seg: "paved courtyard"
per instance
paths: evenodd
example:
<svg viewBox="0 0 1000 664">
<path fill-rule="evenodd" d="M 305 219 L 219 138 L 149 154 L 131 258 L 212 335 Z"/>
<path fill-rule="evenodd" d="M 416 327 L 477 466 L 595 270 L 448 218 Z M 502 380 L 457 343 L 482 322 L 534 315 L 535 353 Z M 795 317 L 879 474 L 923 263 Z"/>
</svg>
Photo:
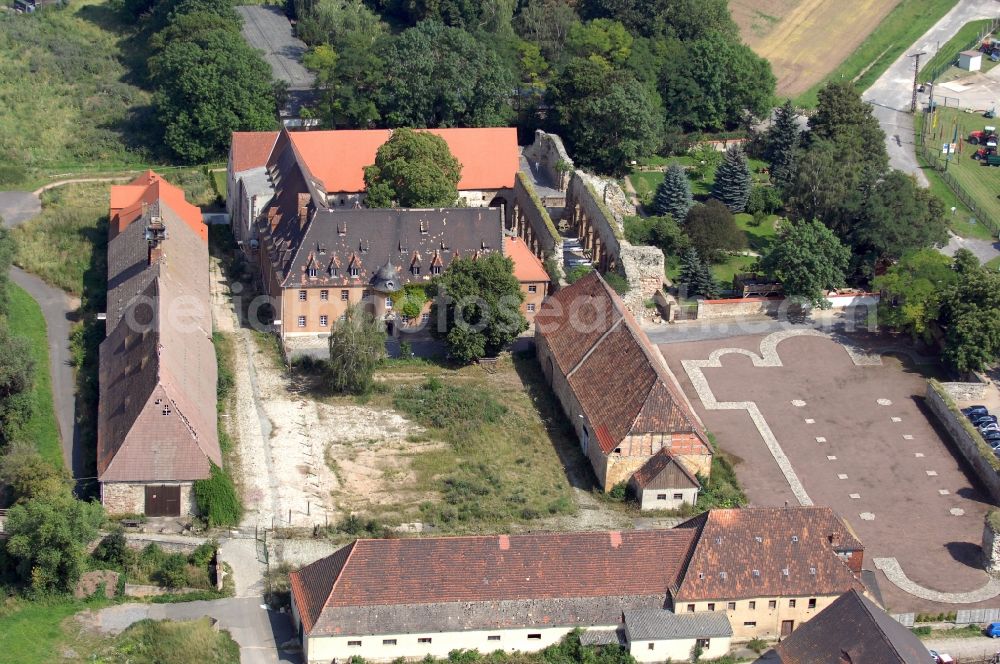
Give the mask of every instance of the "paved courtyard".
<svg viewBox="0 0 1000 664">
<path fill-rule="evenodd" d="M 978 606 L 1000 606 L 1000 586 L 987 585 L 988 576 L 978 567 L 983 518 L 989 506 L 922 406 L 926 382 L 910 361 L 865 354 L 860 348 L 851 353 L 829 336 L 790 332 L 659 346 L 699 415 L 726 451 L 738 458 L 737 473 L 751 502 L 758 505 L 806 504 L 829 505 L 845 518 L 866 546 L 865 569 L 875 570 L 875 559 L 895 558 L 905 577 L 928 590 L 922 598 L 899 589 L 880 570 L 875 574 L 884 600 L 891 611 L 948 610 Z M 945 606 L 932 600 L 939 593 L 973 593 L 958 597 L 964 604 Z"/>
</svg>

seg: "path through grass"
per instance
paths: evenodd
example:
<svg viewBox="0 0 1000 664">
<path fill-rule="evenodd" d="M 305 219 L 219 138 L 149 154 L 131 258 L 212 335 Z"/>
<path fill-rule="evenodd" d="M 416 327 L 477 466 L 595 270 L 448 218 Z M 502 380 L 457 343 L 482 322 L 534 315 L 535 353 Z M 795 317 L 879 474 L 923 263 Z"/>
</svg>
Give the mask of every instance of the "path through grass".
<svg viewBox="0 0 1000 664">
<path fill-rule="evenodd" d="M 30 344 L 32 356 L 35 362 L 35 380 L 32 392 L 33 413 L 24 430 L 22 438 L 35 446 L 43 458 L 60 468 L 65 465 L 59 435 L 59 430 L 54 411 L 45 319 L 39 306 L 29 294 L 14 283 L 9 283 L 10 307 L 8 322 L 11 331 L 14 335 L 26 338 Z"/>
</svg>

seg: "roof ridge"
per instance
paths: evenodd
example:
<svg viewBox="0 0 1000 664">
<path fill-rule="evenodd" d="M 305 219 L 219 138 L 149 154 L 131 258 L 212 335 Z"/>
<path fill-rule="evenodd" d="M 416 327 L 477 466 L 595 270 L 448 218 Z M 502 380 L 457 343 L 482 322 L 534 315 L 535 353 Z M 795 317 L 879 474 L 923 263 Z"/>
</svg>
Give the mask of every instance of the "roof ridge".
<svg viewBox="0 0 1000 664">
<path fill-rule="evenodd" d="M 899 662 L 905 663 L 905 659 L 896 646 L 895 640 L 883 629 L 880 621 L 876 615 L 872 613 L 871 609 L 863 596 L 857 592 L 856 588 L 851 588 L 842 595 L 841 600 L 845 595 L 849 595 L 857 601 L 863 608 L 882 637 L 883 642 L 888 643 L 892 652 L 896 655 Z"/>
<path fill-rule="evenodd" d="M 321 606 L 319 611 L 319 615 L 322 615 L 322 610 L 328 606 L 333 596 L 333 594 L 344 572 L 347 568 L 357 548 L 358 543 L 365 540 L 357 539 L 349 545 L 350 549 L 344 563 L 338 572 L 337 577 L 331 585 L 330 591 Z"/>
</svg>

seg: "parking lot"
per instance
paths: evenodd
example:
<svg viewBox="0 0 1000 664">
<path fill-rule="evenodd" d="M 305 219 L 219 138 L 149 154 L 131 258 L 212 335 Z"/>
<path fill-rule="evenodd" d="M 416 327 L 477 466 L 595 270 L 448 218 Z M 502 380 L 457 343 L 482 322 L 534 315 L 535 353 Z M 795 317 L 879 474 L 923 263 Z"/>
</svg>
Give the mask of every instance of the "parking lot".
<svg viewBox="0 0 1000 664">
<path fill-rule="evenodd" d="M 776 345 L 776 366 L 754 366 L 752 357 L 736 352 L 720 354 L 718 366 L 700 368 L 704 384 L 717 402 L 754 402 L 775 442 L 769 446 L 747 408 L 707 409 L 682 360 L 706 360 L 716 349 L 745 349 L 761 356 L 762 335 L 659 346 L 669 365 L 705 423 L 724 450 L 738 458 L 737 474 L 752 504 L 762 505 L 798 504 L 804 498 L 817 505 L 829 505 L 845 518 L 866 546 L 865 569 L 874 569 L 873 558 L 896 558 L 908 579 L 937 592 L 966 592 L 982 588 L 988 579 L 979 562 L 983 518 L 989 506 L 922 405 L 926 381 L 912 363 L 885 356 L 880 366 L 858 366 L 841 344 L 826 336 L 790 336 Z M 961 606 L 939 604 L 902 592 L 880 570 L 876 575 L 883 598 L 891 611 L 951 610 L 976 606 L 1000 606 L 1000 597 Z M 792 490 L 790 475 L 801 485 L 798 493 Z"/>
</svg>

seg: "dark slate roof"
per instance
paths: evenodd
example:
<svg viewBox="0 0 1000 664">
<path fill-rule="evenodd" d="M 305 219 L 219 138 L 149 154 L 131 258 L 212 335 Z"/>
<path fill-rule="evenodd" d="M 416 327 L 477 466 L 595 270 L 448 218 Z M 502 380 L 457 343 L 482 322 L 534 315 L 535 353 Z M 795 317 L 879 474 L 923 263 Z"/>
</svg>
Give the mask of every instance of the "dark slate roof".
<svg viewBox="0 0 1000 664">
<path fill-rule="evenodd" d="M 676 454 L 710 454 L 711 450 L 703 429 L 682 395 L 678 385 L 640 327 L 617 295 L 595 271 L 546 299 L 535 320 L 536 335 L 544 339 L 592 427 L 601 449 L 609 454 L 627 435 L 649 433 L 693 433 L 687 443 L 674 441 L 670 451 Z"/>
<path fill-rule="evenodd" d="M 856 664 L 876 663 L 883 664 L 927 664 L 930 660 L 927 649 L 920 639 L 856 590 L 852 590 L 845 593 L 812 619 L 798 627 L 793 633 L 776 646 L 775 650 L 782 664 L 842 664 L 846 661 Z"/>
<path fill-rule="evenodd" d="M 444 270 L 456 256 L 469 257 L 488 252 L 502 251 L 502 211 L 498 208 L 455 208 L 451 209 L 391 209 L 319 210 L 308 224 L 288 264 L 283 286 L 319 285 L 342 286 L 354 284 L 374 284 L 376 273 L 389 262 L 396 266 L 402 284 L 430 282 L 432 263 L 438 262 Z M 348 269 L 354 263 L 360 268 L 359 277 L 352 279 Z M 309 266 L 315 267 L 315 277 L 309 276 Z M 413 273 L 413 265 L 420 266 L 419 276 Z"/>
<path fill-rule="evenodd" d="M 639 489 L 670 489 L 701 488 L 700 481 L 672 456 L 666 448 L 662 448 L 658 453 L 653 455 L 633 476 L 632 480 Z"/>
<path fill-rule="evenodd" d="M 725 612 L 704 612 L 677 614 L 667 610 L 647 609 L 625 610 L 624 615 L 625 628 L 631 641 L 644 641 L 699 638 L 716 638 L 731 637 L 734 633 Z"/>
<path fill-rule="evenodd" d="M 580 639 L 581 645 L 588 646 L 618 645 L 625 646 L 626 640 L 623 628 L 620 627 L 613 630 L 586 630 L 580 634 Z"/>
<path fill-rule="evenodd" d="M 693 529 L 698 531 L 697 542 L 679 588 L 675 594 L 675 601 L 732 600 L 748 598 L 782 596 L 823 596 L 838 595 L 861 585 L 850 568 L 836 555 L 836 551 L 862 551 L 863 547 L 831 509 L 826 507 L 794 507 L 784 508 L 751 507 L 739 509 L 720 509 L 712 510 L 678 525 L 676 529 Z"/>
<path fill-rule="evenodd" d="M 690 530 L 651 530 L 647 531 L 547 533 L 525 535 L 378 540 L 361 540 L 290 575 L 292 591 L 307 634 L 342 634 L 346 624 L 359 633 L 387 633 L 425 628 L 429 622 L 451 630 L 538 624 L 618 624 L 623 608 L 663 608 L 688 556 L 696 533 Z"/>
<path fill-rule="evenodd" d="M 100 348 L 97 468 L 100 481 L 129 482 L 190 480 L 209 477 L 210 461 L 221 466 L 216 417 L 216 361 L 211 336 L 212 329 L 209 290 L 207 242 L 163 201 L 153 204 L 109 243 L 109 323 L 115 322 Z M 154 213 L 159 215 L 168 233 L 160 261 L 149 266 L 145 229 Z"/>
</svg>

